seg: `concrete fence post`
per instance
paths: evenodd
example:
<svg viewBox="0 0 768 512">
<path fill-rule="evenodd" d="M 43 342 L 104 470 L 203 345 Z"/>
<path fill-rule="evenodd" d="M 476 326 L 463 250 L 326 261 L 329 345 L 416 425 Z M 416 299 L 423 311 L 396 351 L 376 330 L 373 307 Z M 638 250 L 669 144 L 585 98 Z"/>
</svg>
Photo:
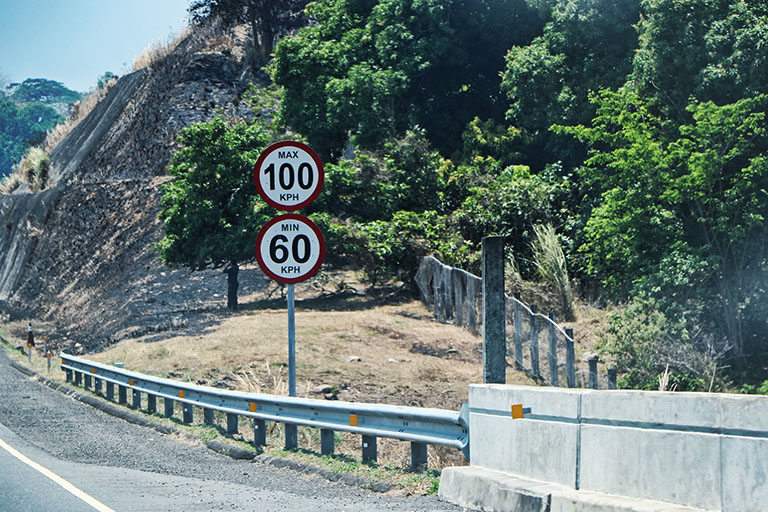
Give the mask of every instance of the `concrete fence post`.
<svg viewBox="0 0 768 512">
<path fill-rule="evenodd" d="M 575 350 L 573 336 L 573 328 L 566 328 L 565 330 L 567 338 L 566 339 L 566 375 L 567 385 L 570 389 L 576 387 L 575 370 Z"/>
<path fill-rule="evenodd" d="M 607 371 L 608 377 L 608 389 L 614 390 L 617 389 L 617 370 L 614 366 L 613 368 L 609 368 Z"/>
<path fill-rule="evenodd" d="M 518 301 L 520 300 L 520 295 L 516 293 L 514 295 L 515 300 L 513 304 L 513 329 L 515 361 L 515 369 L 521 372 L 524 368 L 523 361 L 523 343 L 522 320 L 522 313 L 520 305 Z"/>
<path fill-rule="evenodd" d="M 588 357 L 587 361 L 589 366 L 589 388 L 594 389 L 598 389 L 598 371 L 597 366 L 599 358 L 598 354 L 593 354 Z"/>
<path fill-rule="evenodd" d="M 555 387 L 559 386 L 558 366 L 557 345 L 556 313 L 550 313 L 549 317 L 552 322 L 549 323 L 549 334 L 548 361 L 550 377 L 550 384 Z"/>
<path fill-rule="evenodd" d="M 362 463 L 372 463 L 377 461 L 377 438 L 374 436 L 362 435 Z"/>
<path fill-rule="evenodd" d="M 502 384 L 506 382 L 506 318 L 504 288 L 504 247 L 503 236 L 487 236 L 482 239 L 482 275 L 483 297 L 483 383 L 498 383 Z"/>
<path fill-rule="evenodd" d="M 537 305 L 531 305 L 530 308 L 532 312 L 530 316 L 530 341 L 531 363 L 531 371 L 534 378 L 540 378 L 539 357 L 539 346 L 538 339 L 539 335 L 537 317 Z"/>
</svg>

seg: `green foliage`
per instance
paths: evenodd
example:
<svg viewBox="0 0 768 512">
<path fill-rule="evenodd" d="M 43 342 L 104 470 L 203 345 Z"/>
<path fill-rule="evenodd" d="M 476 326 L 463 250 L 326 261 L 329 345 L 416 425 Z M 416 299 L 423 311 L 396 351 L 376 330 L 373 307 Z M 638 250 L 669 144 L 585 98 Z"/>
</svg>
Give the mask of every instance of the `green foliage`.
<svg viewBox="0 0 768 512">
<path fill-rule="evenodd" d="M 457 142 L 465 124 L 476 116 L 486 119 L 501 117 L 498 87 L 504 52 L 514 44 L 522 44 L 532 39 L 539 24 L 538 19 L 522 0 L 427 0 L 322 0 L 307 7 L 314 24 L 279 42 L 271 68 L 272 79 L 284 88 L 280 114 L 283 122 L 304 135 L 325 158 L 338 159 L 351 133 L 356 144 L 371 149 L 417 125 L 426 129 L 430 141 L 446 155 L 459 147 Z"/>
<path fill-rule="evenodd" d="M 61 83 L 56 81 L 39 78 L 31 78 L 25 80 L 16 88 L 11 97 L 17 102 L 22 103 L 30 103 L 34 102 L 47 103 L 73 103 L 81 98 L 82 94 L 67 88 Z"/>
<path fill-rule="evenodd" d="M 556 292 L 559 302 L 559 310 L 564 321 L 574 321 L 574 311 L 573 307 L 574 297 L 567 269 L 567 263 L 557 234 L 554 228 L 549 224 L 545 225 L 534 226 L 533 260 L 539 275 L 545 283 L 549 285 Z"/>
<path fill-rule="evenodd" d="M 259 125 L 247 125 L 241 122 L 229 126 L 220 116 L 208 122 L 196 124 L 182 130 L 177 141 L 183 147 L 175 153 L 168 171 L 174 180 L 163 186 L 162 209 L 158 216 L 165 224 L 165 237 L 156 245 L 161 258 L 168 265 L 180 265 L 199 270 L 211 265 L 217 266 L 231 261 L 242 262 L 253 258 L 255 235 L 263 224 L 272 214 L 258 198 L 253 181 L 252 169 L 260 153 L 270 141 L 267 132 Z"/>
<path fill-rule="evenodd" d="M 518 146 L 527 156 L 526 164 L 540 170 L 547 162 L 562 161 L 568 166 L 577 165 L 583 157 L 582 151 L 568 139 L 549 132 L 549 127 L 555 123 L 579 124 L 588 122 L 594 111 L 588 100 L 588 91 L 621 86 L 631 70 L 632 54 L 637 45 L 637 36 L 634 26 L 639 18 L 639 0 L 559 0 L 551 2 L 551 19 L 545 26 L 542 34 L 529 45 L 513 47 L 508 53 L 501 88 L 509 100 L 508 120 L 527 134 L 527 144 Z"/>
<path fill-rule="evenodd" d="M 20 106 L 13 101 L 0 97 L 0 177 L 9 175 L 14 165 L 20 161 L 30 146 L 40 143 L 48 130 L 52 129 L 57 123 L 63 120 L 52 108 L 41 103 L 31 103 Z"/>
<path fill-rule="evenodd" d="M 761 316 L 766 299 L 764 281 L 768 255 L 763 241 L 768 234 L 768 162 L 760 149 L 766 144 L 765 111 L 767 98 L 761 96 L 722 106 L 711 103 L 692 103 L 686 108 L 693 122 L 676 128 L 669 121 L 656 115 L 640 97 L 627 91 L 619 93 L 605 91 L 594 97 L 599 109 L 590 129 L 582 126 L 560 130 L 577 136 L 593 149 L 582 176 L 600 196 L 584 230 L 584 243 L 580 249 L 587 254 L 588 270 L 601 279 L 617 297 L 626 297 L 631 292 L 655 283 L 654 295 L 673 299 L 678 288 L 695 284 L 699 302 L 733 346 L 735 355 L 742 356 L 757 332 L 748 332 L 746 323 L 752 315 Z M 668 266 L 672 262 L 685 262 L 681 265 Z"/>
<path fill-rule="evenodd" d="M 115 80 L 119 79 L 119 76 L 110 71 L 106 71 L 105 73 L 100 76 L 97 80 L 97 84 L 96 88 L 99 89 L 106 87 L 109 83 Z"/>
<path fill-rule="evenodd" d="M 50 157 L 41 148 L 35 147 L 31 147 L 16 167 L 21 173 L 25 182 L 29 184 L 31 191 L 37 191 L 41 190 L 46 187 L 49 173 L 50 163 Z"/>
</svg>

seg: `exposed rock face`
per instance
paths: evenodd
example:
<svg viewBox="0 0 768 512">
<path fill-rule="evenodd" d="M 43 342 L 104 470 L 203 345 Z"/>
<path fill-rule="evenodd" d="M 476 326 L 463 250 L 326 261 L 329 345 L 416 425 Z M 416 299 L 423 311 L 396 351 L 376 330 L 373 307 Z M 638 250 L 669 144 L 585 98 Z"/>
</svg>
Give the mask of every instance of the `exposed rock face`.
<svg viewBox="0 0 768 512">
<path fill-rule="evenodd" d="M 122 77 L 96 109 L 52 152 L 51 175 L 52 188 L 41 193 L 0 196 L 0 303 L 17 314 L 38 316 L 56 322 L 72 341 L 79 340 L 91 349 L 132 333 L 156 331 L 158 326 L 183 324 L 179 317 L 191 309 L 225 306 L 223 298 L 213 296 L 213 289 L 225 296 L 226 280 L 218 269 L 199 273 L 163 268 L 152 247 L 162 236 L 162 225 L 157 219 L 162 183 L 168 179 L 165 173 L 175 147 L 174 139 L 182 127 L 211 119 L 215 114 L 246 119 L 251 116 L 250 107 L 239 100 L 247 84 L 240 80 L 244 64 L 226 53 L 204 53 L 205 40 L 194 32 L 157 66 Z M 264 284 L 262 278 L 246 269 L 241 276 L 244 292 Z"/>
</svg>

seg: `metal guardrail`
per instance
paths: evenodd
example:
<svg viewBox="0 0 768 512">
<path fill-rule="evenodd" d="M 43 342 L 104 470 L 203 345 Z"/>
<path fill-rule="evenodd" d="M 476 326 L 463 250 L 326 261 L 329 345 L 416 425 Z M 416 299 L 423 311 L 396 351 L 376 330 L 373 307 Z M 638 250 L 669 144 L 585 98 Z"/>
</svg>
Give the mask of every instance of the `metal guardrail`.
<svg viewBox="0 0 768 512">
<path fill-rule="evenodd" d="M 185 383 L 152 376 L 90 361 L 61 353 L 61 368 L 67 373 L 67 381 L 90 388 L 92 380 L 95 392 L 101 392 L 101 382 L 106 383 L 106 398 L 114 401 L 114 385 L 118 386 L 118 403 L 127 403 L 127 389 L 133 390 L 133 407 L 141 407 L 141 393 L 147 394 L 147 410 L 152 413 L 156 412 L 157 397 L 164 398 L 166 416 L 173 416 L 175 402 L 183 403 L 183 421 L 191 424 L 193 420 L 193 407 L 203 408 L 205 423 L 213 424 L 213 410 L 227 413 L 227 429 L 229 433 L 237 433 L 237 416 L 254 418 L 254 444 L 266 445 L 266 421 L 281 422 L 287 425 L 321 428 L 321 450 L 323 454 L 333 453 L 333 431 L 348 432 L 363 435 L 363 462 L 376 461 L 376 437 L 391 438 L 411 442 L 412 465 L 421 469 L 427 466 L 427 445 L 443 445 L 459 449 L 469 458 L 469 441 L 468 408 L 466 402 L 459 412 L 438 409 L 322 400 L 233 391 Z M 295 429 L 286 428 L 286 448 L 297 448 Z"/>
</svg>

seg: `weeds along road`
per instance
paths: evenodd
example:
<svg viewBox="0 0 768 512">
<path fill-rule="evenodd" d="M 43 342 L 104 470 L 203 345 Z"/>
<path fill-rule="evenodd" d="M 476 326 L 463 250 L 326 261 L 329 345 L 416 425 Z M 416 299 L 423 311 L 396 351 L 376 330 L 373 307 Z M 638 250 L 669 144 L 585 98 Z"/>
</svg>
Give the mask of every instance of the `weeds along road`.
<svg viewBox="0 0 768 512">
<path fill-rule="evenodd" d="M 181 440 L 113 417 L 46 387 L 12 368 L 5 350 L 0 347 L 0 512 L 49 511 L 177 511 L 194 512 L 226 510 L 314 512 L 335 511 L 457 511 L 461 509 L 431 497 L 403 497 L 380 494 L 257 462 L 237 461 L 214 453 L 201 445 Z"/>
</svg>

